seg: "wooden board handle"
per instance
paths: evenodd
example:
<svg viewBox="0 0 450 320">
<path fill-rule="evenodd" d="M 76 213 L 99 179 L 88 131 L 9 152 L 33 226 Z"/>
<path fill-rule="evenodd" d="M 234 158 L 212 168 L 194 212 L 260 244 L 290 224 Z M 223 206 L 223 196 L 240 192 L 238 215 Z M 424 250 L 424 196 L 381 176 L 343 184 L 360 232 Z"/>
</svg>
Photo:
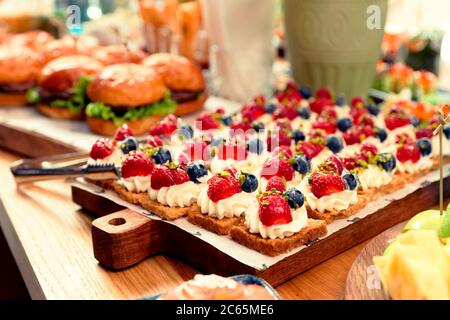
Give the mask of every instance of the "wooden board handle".
<svg viewBox="0 0 450 320">
<path fill-rule="evenodd" d="M 121 269 L 129 267 L 137 263 L 150 256 L 160 254 L 165 251 L 166 238 L 164 239 L 168 232 L 164 232 L 165 226 L 163 222 L 151 219 L 128 209 L 127 209 L 102 217 L 93 221 L 92 226 L 92 234 L 94 253 L 95 258 L 105 266 L 114 269 Z"/>
</svg>

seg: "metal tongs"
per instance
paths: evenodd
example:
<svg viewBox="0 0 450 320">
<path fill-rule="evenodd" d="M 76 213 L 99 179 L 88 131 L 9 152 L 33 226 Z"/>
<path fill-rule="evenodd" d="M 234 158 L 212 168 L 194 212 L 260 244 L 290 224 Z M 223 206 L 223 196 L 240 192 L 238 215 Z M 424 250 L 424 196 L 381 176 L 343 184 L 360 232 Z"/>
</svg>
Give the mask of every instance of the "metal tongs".
<svg viewBox="0 0 450 320">
<path fill-rule="evenodd" d="M 84 152 L 72 153 L 41 158 L 20 160 L 12 164 L 11 171 L 14 176 L 17 185 L 32 183 L 42 181 L 82 177 L 92 180 L 103 180 L 116 179 L 120 177 L 120 170 L 113 164 L 88 164 L 88 154 Z"/>
</svg>

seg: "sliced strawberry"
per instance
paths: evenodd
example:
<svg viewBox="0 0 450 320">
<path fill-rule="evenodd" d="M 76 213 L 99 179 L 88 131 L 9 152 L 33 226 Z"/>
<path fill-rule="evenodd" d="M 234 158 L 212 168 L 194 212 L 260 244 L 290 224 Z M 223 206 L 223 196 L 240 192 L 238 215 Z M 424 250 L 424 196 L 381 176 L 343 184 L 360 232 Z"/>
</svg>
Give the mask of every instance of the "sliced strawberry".
<svg viewBox="0 0 450 320">
<path fill-rule="evenodd" d="M 196 125 L 197 129 L 204 131 L 208 130 L 217 129 L 219 128 L 219 121 L 215 119 L 211 113 L 205 113 L 201 115 L 196 119 Z"/>
<path fill-rule="evenodd" d="M 354 123 L 360 119 L 361 119 L 361 117 L 365 115 L 369 115 L 369 112 L 364 108 L 355 107 L 350 110 L 350 116 L 352 117 L 353 123 Z"/>
<path fill-rule="evenodd" d="M 266 187 L 266 191 L 270 191 L 274 189 L 278 191 L 282 192 L 286 191 L 286 183 L 283 179 L 283 178 L 276 176 L 273 177 L 269 179 Z"/>
<path fill-rule="evenodd" d="M 368 157 L 372 156 L 372 157 L 376 155 L 378 152 L 378 148 L 374 145 L 369 143 L 365 143 L 361 148 L 361 153 L 367 157 L 366 162 L 368 158 Z"/>
<path fill-rule="evenodd" d="M 275 132 L 271 132 L 267 137 L 267 147 L 269 152 L 271 152 L 279 146 L 286 146 L 290 147 L 292 143 L 292 141 L 288 135 L 285 131 L 277 131 Z"/>
<path fill-rule="evenodd" d="M 250 122 L 252 122 L 256 120 L 266 113 L 265 109 L 264 109 L 263 105 L 259 104 L 252 104 L 244 106 L 241 112 L 243 118 L 245 118 Z"/>
<path fill-rule="evenodd" d="M 322 112 L 320 113 L 320 117 L 323 118 L 328 119 L 337 120 L 338 116 L 337 112 L 335 108 L 336 107 L 330 106 L 326 106 L 328 107 L 323 108 Z"/>
<path fill-rule="evenodd" d="M 406 115 L 403 111 L 393 110 L 385 118 L 385 122 L 386 126 L 389 130 L 393 130 L 397 128 L 403 127 L 410 124 L 411 123 L 410 118 L 410 117 Z"/>
<path fill-rule="evenodd" d="M 279 146 L 272 151 L 272 154 L 279 157 L 279 158 L 288 159 L 292 158 L 293 157 L 293 153 L 292 149 L 288 146 Z"/>
<path fill-rule="evenodd" d="M 360 137 L 360 141 L 364 141 L 367 138 L 371 137 L 375 135 L 375 128 L 371 126 L 367 125 L 366 126 L 360 127 L 358 128 Z"/>
<path fill-rule="evenodd" d="M 241 188 L 239 182 L 236 178 L 232 176 L 228 172 L 228 175 L 224 174 L 213 176 L 208 182 L 208 188 L 207 195 L 212 201 L 217 203 L 221 200 L 229 198 L 235 194 L 241 192 Z"/>
<path fill-rule="evenodd" d="M 144 152 L 140 151 L 135 152 L 133 151 L 127 155 L 123 163 L 121 170 L 123 178 L 128 178 L 132 177 L 141 176 L 145 177 L 151 175 L 154 169 L 154 165 L 152 161 L 146 156 Z"/>
<path fill-rule="evenodd" d="M 331 92 L 327 88 L 321 87 L 323 88 L 319 88 L 316 92 L 316 97 L 319 99 L 326 99 L 331 100 L 332 98 Z"/>
<path fill-rule="evenodd" d="M 134 134 L 132 130 L 126 125 L 123 125 L 121 128 L 117 129 L 116 134 L 115 132 L 114 140 L 119 141 L 124 141 L 126 138 L 134 136 Z"/>
<path fill-rule="evenodd" d="M 184 152 L 187 157 L 190 161 L 195 161 L 202 160 L 206 161 L 210 160 L 211 156 L 210 152 L 210 148 L 206 142 L 198 141 L 194 142 L 192 142 L 187 144 L 184 150 Z"/>
<path fill-rule="evenodd" d="M 237 120 L 233 121 L 230 127 L 234 132 L 232 132 L 233 134 L 231 135 L 237 135 L 241 133 L 245 133 L 244 134 L 249 130 L 252 129 L 251 124 L 249 121 L 245 120 Z"/>
<path fill-rule="evenodd" d="M 311 189 L 312 193 L 318 198 L 322 198 L 322 197 L 341 192 L 345 190 L 345 184 L 341 176 L 334 174 L 330 174 L 314 173 L 311 177 L 311 183 L 310 181 Z"/>
<path fill-rule="evenodd" d="M 90 158 L 94 159 L 95 160 L 104 159 L 111 155 L 114 151 L 114 144 L 112 140 L 102 138 L 102 139 L 97 140 L 93 146 L 90 152 Z"/>
<path fill-rule="evenodd" d="M 282 196 L 278 194 L 271 194 L 263 196 L 259 200 L 259 217 L 263 225 L 270 227 L 270 226 L 281 225 L 290 223 L 293 219 L 290 208 L 286 199 Z"/>
<path fill-rule="evenodd" d="M 163 145 L 163 141 L 157 136 L 150 136 L 149 138 L 148 136 L 147 143 L 148 145 L 155 148 L 164 146 Z"/>
<path fill-rule="evenodd" d="M 333 134 L 337 131 L 337 127 L 336 122 L 329 119 L 323 118 L 318 118 L 312 125 L 313 128 L 316 129 L 320 129 L 324 130 L 327 134 Z"/>
<path fill-rule="evenodd" d="M 272 176 L 284 177 L 286 181 L 290 181 L 294 178 L 295 172 L 293 168 L 288 161 L 278 158 L 274 158 L 264 163 L 261 173 L 261 176 L 269 180 Z"/>
<path fill-rule="evenodd" d="M 435 131 L 431 128 L 422 128 L 418 130 L 417 129 L 416 135 L 416 139 L 418 140 L 422 138 L 427 138 L 432 139 L 433 137 L 433 131 Z"/>
<path fill-rule="evenodd" d="M 310 103 L 310 107 L 311 111 L 318 113 L 316 114 L 321 114 L 325 107 L 334 105 L 334 103 L 332 100 L 328 99 L 325 99 L 319 98 L 314 100 Z"/>
<path fill-rule="evenodd" d="M 243 161 L 247 158 L 248 154 L 248 152 L 245 146 L 240 144 L 234 144 L 226 143 L 228 144 L 223 144 L 219 146 L 218 153 L 218 158 L 221 160 L 233 159 L 237 161 Z"/>
<path fill-rule="evenodd" d="M 290 120 L 291 120 L 295 119 L 298 115 L 297 110 L 295 106 L 287 105 L 279 105 L 273 114 L 273 119 L 277 120 L 278 119 L 282 119 L 286 118 Z"/>
<path fill-rule="evenodd" d="M 375 125 L 375 123 L 371 115 L 367 113 L 363 113 L 354 118 L 354 124 L 357 126 L 367 126 L 374 127 Z"/>
<path fill-rule="evenodd" d="M 352 128 L 343 133 L 343 137 L 346 143 L 346 145 L 352 145 L 357 144 L 361 142 L 360 132 L 359 128 Z"/>
<path fill-rule="evenodd" d="M 351 157 L 345 157 L 343 158 L 342 159 L 343 163 L 346 170 L 352 170 L 358 167 L 358 163 L 356 159 Z"/>
<path fill-rule="evenodd" d="M 334 168 L 333 167 L 333 172 L 338 173 L 336 174 L 341 175 L 344 169 L 344 164 L 342 160 L 338 157 L 334 155 L 332 155 L 325 161 L 332 163 Z"/>
<path fill-rule="evenodd" d="M 406 144 L 401 146 L 397 151 L 397 157 L 400 162 L 405 162 L 410 161 L 414 163 L 417 163 L 420 159 L 421 155 L 420 150 L 415 143 L 408 143 Z"/>
<path fill-rule="evenodd" d="M 323 146 L 319 144 L 312 143 L 311 141 L 303 141 L 305 142 L 300 142 L 297 146 L 297 150 L 311 160 L 317 156 L 323 149 Z"/>
<path fill-rule="evenodd" d="M 189 177 L 187 173 L 183 170 L 176 166 L 172 167 L 166 164 L 164 165 L 155 167 L 152 174 L 151 184 L 151 188 L 155 190 L 159 190 L 164 187 L 169 187 L 181 184 L 189 181 Z"/>
<path fill-rule="evenodd" d="M 149 132 L 151 136 L 159 136 L 170 135 L 177 129 L 177 125 L 173 123 L 167 122 L 161 122 L 159 123 L 158 123 L 151 128 Z"/>
</svg>

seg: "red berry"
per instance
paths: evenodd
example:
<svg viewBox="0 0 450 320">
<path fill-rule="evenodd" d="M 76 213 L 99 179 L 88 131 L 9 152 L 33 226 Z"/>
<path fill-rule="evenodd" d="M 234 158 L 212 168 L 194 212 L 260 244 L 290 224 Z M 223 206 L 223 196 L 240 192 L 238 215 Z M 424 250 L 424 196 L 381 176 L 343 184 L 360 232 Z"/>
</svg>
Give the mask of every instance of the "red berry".
<svg viewBox="0 0 450 320">
<path fill-rule="evenodd" d="M 171 135 L 177 128 L 176 124 L 168 122 L 160 122 L 153 126 L 149 131 L 150 135 L 155 136 Z"/>
<path fill-rule="evenodd" d="M 393 130 L 410 124 L 410 118 L 403 113 L 392 113 L 385 117 L 385 122 L 386 126 L 389 130 Z"/>
<path fill-rule="evenodd" d="M 358 128 L 359 132 L 360 140 L 361 141 L 365 140 L 366 138 L 374 136 L 375 132 L 375 131 L 374 127 L 367 125 L 366 126 L 360 127 Z"/>
<path fill-rule="evenodd" d="M 152 161 L 141 151 L 133 152 L 128 154 L 124 161 L 121 169 L 123 178 L 126 178 L 139 176 L 143 176 L 143 177 L 151 175 L 154 169 L 154 165 Z"/>
<path fill-rule="evenodd" d="M 222 160 L 233 159 L 237 161 L 243 161 L 247 158 L 248 152 L 245 146 L 240 144 L 233 144 L 227 143 L 229 144 L 223 144 L 219 146 L 218 153 L 218 158 Z"/>
<path fill-rule="evenodd" d="M 304 141 L 306 142 L 300 142 L 297 146 L 297 150 L 311 160 L 317 156 L 323 149 L 323 146 L 319 144 L 315 144 L 309 141 Z"/>
<path fill-rule="evenodd" d="M 265 96 L 263 95 L 258 95 L 253 98 L 253 100 L 256 104 L 264 106 L 265 105 L 267 100 Z"/>
<path fill-rule="evenodd" d="M 282 131 L 276 131 L 278 132 L 273 132 L 269 135 L 267 137 L 267 147 L 269 152 L 271 152 L 277 148 L 279 146 L 286 146 L 290 147 L 292 143 L 292 141 L 286 132 Z"/>
<path fill-rule="evenodd" d="M 281 195 L 277 194 L 271 194 L 261 197 L 259 200 L 259 217 L 263 225 L 270 227 L 270 226 L 287 224 L 293 221 L 293 219 L 290 208 L 287 201 Z"/>
<path fill-rule="evenodd" d="M 333 171 L 339 175 L 341 175 L 344 169 L 344 165 L 341 159 L 338 157 L 334 155 L 332 155 L 325 161 L 327 162 L 331 162 L 333 165 L 334 169 Z"/>
<path fill-rule="evenodd" d="M 361 148 L 361 153 L 367 156 L 367 157 L 371 156 L 375 156 L 378 152 L 378 148 L 374 145 L 369 143 L 365 143 Z"/>
<path fill-rule="evenodd" d="M 334 134 L 337 130 L 337 126 L 335 122 L 325 118 L 319 118 L 313 123 L 312 127 L 315 129 L 321 129 L 325 131 L 326 133 L 330 134 Z"/>
<path fill-rule="evenodd" d="M 412 143 L 414 142 L 412 138 L 406 133 L 403 133 L 396 135 L 395 139 L 395 143 L 398 144 L 407 144 Z"/>
<path fill-rule="evenodd" d="M 341 176 L 334 174 L 330 174 L 314 173 L 311 177 L 311 183 L 310 181 L 311 189 L 312 193 L 318 198 L 319 198 L 336 193 L 341 192 L 345 190 L 345 184 Z"/>
<path fill-rule="evenodd" d="M 152 147 L 156 148 L 157 147 L 162 147 L 163 145 L 163 141 L 157 136 L 150 136 L 147 140 L 147 144 Z"/>
<path fill-rule="evenodd" d="M 316 92 L 316 97 L 319 99 L 327 99 L 331 100 L 332 98 L 331 92 L 326 88 L 322 87 L 323 88 L 319 88 Z"/>
<path fill-rule="evenodd" d="M 290 120 L 286 118 L 276 119 L 276 127 L 281 131 L 292 131 L 292 126 Z"/>
<path fill-rule="evenodd" d="M 397 151 L 397 157 L 400 162 L 405 162 L 409 160 L 413 162 L 413 163 L 417 163 L 420 159 L 421 155 L 420 150 L 415 143 L 409 143 L 400 147 Z"/>
<path fill-rule="evenodd" d="M 215 113 L 222 115 L 226 114 L 225 113 L 225 109 L 220 107 L 216 109 Z"/>
<path fill-rule="evenodd" d="M 359 108 L 364 107 L 364 100 L 363 98 L 358 96 L 359 97 L 355 97 L 351 100 L 351 104 L 350 105 L 352 108 L 359 107 Z"/>
<path fill-rule="evenodd" d="M 151 188 L 155 190 L 159 190 L 164 187 L 168 187 L 181 184 L 189 181 L 189 177 L 187 173 L 179 167 L 171 168 L 167 164 L 154 168 L 152 175 L 151 184 Z"/>
<path fill-rule="evenodd" d="M 290 120 L 291 120 L 295 119 L 298 115 L 297 110 L 294 106 L 281 105 L 277 107 L 273 114 L 273 119 L 277 120 L 278 119 L 282 119 L 286 118 Z"/>
<path fill-rule="evenodd" d="M 279 157 L 284 159 L 288 159 L 293 157 L 293 153 L 292 149 L 288 146 L 279 146 L 272 151 L 272 154 Z"/>
<path fill-rule="evenodd" d="M 419 129 L 416 133 L 416 138 L 417 140 L 423 138 L 427 138 L 432 139 L 433 137 L 433 129 L 429 128 L 421 128 L 423 129 Z"/>
<path fill-rule="evenodd" d="M 367 126 L 374 127 L 375 125 L 374 121 L 370 114 L 366 113 L 359 113 L 354 119 L 354 124 L 357 126 Z"/>
<path fill-rule="evenodd" d="M 284 180 L 281 177 L 275 176 L 269 179 L 266 187 L 266 191 L 270 191 L 273 189 L 277 190 L 281 192 L 287 191 L 286 190 L 286 184 Z"/>
<path fill-rule="evenodd" d="M 186 155 L 189 160 L 194 161 L 202 160 L 206 161 L 210 160 L 211 156 L 210 153 L 210 149 L 207 143 L 205 142 L 199 141 L 195 141 L 197 142 L 192 142 L 187 144 L 184 150 L 185 155 Z"/>
<path fill-rule="evenodd" d="M 252 129 L 251 124 L 249 121 L 242 121 L 237 120 L 233 121 L 230 127 L 230 128 L 232 131 L 232 135 L 245 134 L 248 130 Z"/>
<path fill-rule="evenodd" d="M 320 116 L 321 118 L 337 120 L 338 116 L 338 115 L 334 107 L 330 106 L 328 106 L 324 108 L 320 114 Z"/>
<path fill-rule="evenodd" d="M 323 99 L 319 98 L 315 100 L 314 100 L 310 103 L 310 107 L 311 111 L 318 113 L 316 114 L 321 114 L 325 107 L 334 105 L 333 101 L 329 99 Z"/>
<path fill-rule="evenodd" d="M 290 181 L 294 178 L 295 172 L 293 168 L 288 161 L 278 158 L 274 158 L 264 163 L 261 173 L 261 176 L 267 179 L 274 177 L 272 176 L 284 177 L 286 181 Z"/>
<path fill-rule="evenodd" d="M 191 161 L 187 156 L 186 154 L 182 153 L 181 153 L 178 158 L 178 162 L 180 166 L 180 167 L 185 169 L 189 164 Z"/>
<path fill-rule="evenodd" d="M 354 124 L 357 120 L 358 122 L 360 118 L 365 115 L 369 115 L 367 109 L 363 108 L 352 108 L 350 112 L 350 115 L 352 118 Z"/>
<path fill-rule="evenodd" d="M 234 177 L 230 175 L 226 176 L 222 175 L 217 175 L 213 177 L 208 181 L 208 189 L 207 194 L 210 199 L 214 202 L 218 202 L 221 200 L 229 198 L 235 194 L 241 192 L 241 188 L 238 180 Z"/>
<path fill-rule="evenodd" d="M 117 129 L 116 134 L 115 132 L 114 140 L 119 141 L 124 141 L 126 138 L 131 137 L 135 134 L 133 132 L 127 125 L 123 125 L 121 128 Z"/>
<path fill-rule="evenodd" d="M 343 163 L 346 170 L 352 170 L 358 167 L 357 159 L 349 157 L 345 157 L 343 158 L 342 159 Z"/>
<path fill-rule="evenodd" d="M 242 116 L 242 118 L 246 118 L 249 122 L 255 121 L 256 120 L 266 113 L 264 108 L 263 105 L 259 104 L 252 104 L 244 106 L 241 112 Z"/>
<path fill-rule="evenodd" d="M 359 143 L 360 143 L 361 139 L 360 138 L 360 130 L 357 128 L 352 128 L 343 133 L 343 137 L 346 143 L 346 145 L 353 145 Z"/>
<path fill-rule="evenodd" d="M 113 141 L 112 141 L 108 139 L 100 139 L 95 142 L 95 143 L 92 147 L 92 148 L 90 152 L 90 158 L 96 160 L 100 159 L 104 159 L 109 156 L 114 152 L 114 146 Z"/>
<path fill-rule="evenodd" d="M 205 113 L 201 115 L 196 119 L 196 125 L 197 129 L 205 131 L 207 130 L 218 129 L 219 127 L 219 122 L 209 113 Z"/>
</svg>

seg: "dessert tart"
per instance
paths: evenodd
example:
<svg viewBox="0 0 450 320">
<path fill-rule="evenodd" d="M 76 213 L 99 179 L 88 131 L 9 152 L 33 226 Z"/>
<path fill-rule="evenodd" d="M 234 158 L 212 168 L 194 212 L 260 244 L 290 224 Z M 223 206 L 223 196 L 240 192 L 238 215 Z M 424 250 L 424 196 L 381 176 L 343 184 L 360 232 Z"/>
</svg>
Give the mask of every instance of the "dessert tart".
<svg viewBox="0 0 450 320">
<path fill-rule="evenodd" d="M 245 223 L 231 228 L 231 236 L 234 240 L 243 245 L 272 257 L 291 250 L 327 234 L 326 223 L 323 221 L 308 219 L 303 194 L 298 190 L 294 188 L 289 189 L 283 192 L 274 188 L 270 191 L 258 194 L 258 201 L 253 204 L 248 210 L 245 215 Z"/>
<path fill-rule="evenodd" d="M 227 235 L 233 226 L 239 225 L 248 208 L 251 207 L 256 200 L 256 193 L 258 189 L 258 180 L 255 175 L 237 171 L 233 166 L 207 180 L 207 184 L 203 186 L 198 196 L 197 202 L 198 208 L 197 212 L 192 211 L 187 219 L 192 223 L 200 226 L 208 230 L 221 235 Z"/>
</svg>

